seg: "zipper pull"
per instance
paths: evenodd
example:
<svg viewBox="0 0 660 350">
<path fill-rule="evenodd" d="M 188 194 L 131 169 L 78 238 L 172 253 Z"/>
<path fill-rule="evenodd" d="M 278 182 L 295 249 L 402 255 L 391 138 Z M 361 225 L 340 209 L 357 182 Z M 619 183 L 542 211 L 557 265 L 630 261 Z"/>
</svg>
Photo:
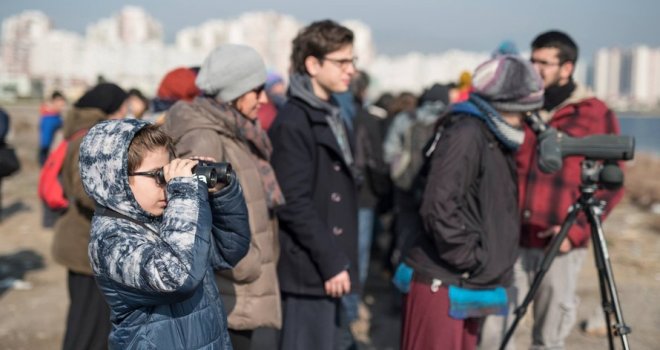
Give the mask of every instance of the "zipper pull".
<svg viewBox="0 0 660 350">
<path fill-rule="evenodd" d="M 433 279 L 432 282 L 431 286 L 431 290 L 433 293 L 437 292 L 442 284 L 442 281 L 438 279 Z"/>
</svg>

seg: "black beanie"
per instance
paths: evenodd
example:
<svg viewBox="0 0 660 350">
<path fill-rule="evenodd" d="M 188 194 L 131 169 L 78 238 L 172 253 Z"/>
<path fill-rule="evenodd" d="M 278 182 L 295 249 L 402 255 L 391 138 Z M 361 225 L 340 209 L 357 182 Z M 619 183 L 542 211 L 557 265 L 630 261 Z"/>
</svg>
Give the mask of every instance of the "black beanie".
<svg viewBox="0 0 660 350">
<path fill-rule="evenodd" d="M 74 105 L 75 107 L 82 108 L 98 108 L 108 115 L 112 114 L 118 110 L 126 99 L 128 95 L 123 89 L 116 85 L 111 83 L 101 83 L 88 90 Z"/>
<path fill-rule="evenodd" d="M 449 86 L 436 83 L 432 86 L 424 91 L 420 97 L 419 102 L 419 107 L 425 103 L 430 102 L 439 102 L 437 101 L 443 102 L 445 106 L 449 105 Z"/>
</svg>

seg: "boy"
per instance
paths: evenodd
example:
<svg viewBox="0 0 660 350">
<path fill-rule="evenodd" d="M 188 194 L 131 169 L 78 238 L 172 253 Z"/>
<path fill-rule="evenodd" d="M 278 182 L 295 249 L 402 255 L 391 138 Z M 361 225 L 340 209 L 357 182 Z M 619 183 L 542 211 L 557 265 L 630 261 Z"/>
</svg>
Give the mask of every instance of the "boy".
<svg viewBox="0 0 660 350">
<path fill-rule="evenodd" d="M 177 348 L 193 349 L 212 348 L 231 349 L 226 324 L 226 318 L 213 277 L 213 268 L 231 268 L 247 253 L 250 237 L 246 207 L 238 181 L 232 181 L 224 188 L 208 194 L 206 184 L 191 174 L 196 160 L 171 159 L 174 152 L 171 138 L 154 126 L 140 120 L 105 121 L 91 128 L 83 140 L 80 152 L 81 177 L 85 191 L 98 204 L 92 224 L 89 254 L 96 280 L 111 309 L 112 330 L 109 340 L 110 348 L 152 348 L 156 349 Z"/>
<path fill-rule="evenodd" d="M 52 143 L 55 138 L 56 132 L 61 128 L 63 123 L 62 118 L 62 112 L 66 106 L 66 99 L 62 93 L 56 90 L 51 96 L 50 100 L 43 103 L 40 107 L 39 138 L 39 151 L 38 158 L 40 166 L 44 164 L 49 154 Z"/>
</svg>

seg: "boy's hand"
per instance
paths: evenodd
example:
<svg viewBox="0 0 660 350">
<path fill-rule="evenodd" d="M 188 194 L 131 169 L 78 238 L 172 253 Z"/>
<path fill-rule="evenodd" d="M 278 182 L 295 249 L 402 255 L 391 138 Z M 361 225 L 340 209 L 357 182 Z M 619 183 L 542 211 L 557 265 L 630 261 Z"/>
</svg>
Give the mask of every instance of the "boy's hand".
<svg viewBox="0 0 660 350">
<path fill-rule="evenodd" d="M 326 294 L 334 298 L 338 298 L 349 293 L 350 291 L 350 277 L 348 271 L 344 270 L 335 276 L 331 278 L 325 282 L 325 290 Z"/>
<path fill-rule="evenodd" d="M 187 159 L 177 159 L 179 158 L 173 160 L 168 164 L 163 167 L 163 171 L 166 182 L 168 182 L 172 179 L 176 177 L 192 177 L 192 169 L 198 162 L 197 160 Z"/>
</svg>

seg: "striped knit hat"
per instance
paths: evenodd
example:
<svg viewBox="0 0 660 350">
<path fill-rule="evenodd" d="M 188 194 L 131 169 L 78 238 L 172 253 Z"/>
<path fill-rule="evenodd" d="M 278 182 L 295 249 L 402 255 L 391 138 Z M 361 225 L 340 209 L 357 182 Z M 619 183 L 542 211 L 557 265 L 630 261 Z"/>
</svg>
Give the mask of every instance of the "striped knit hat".
<svg viewBox="0 0 660 350">
<path fill-rule="evenodd" d="M 525 112 L 540 108 L 543 104 L 543 98 L 544 92 L 543 81 L 530 62 L 514 55 L 501 55 L 486 61 L 477 68 L 473 76 L 473 83 L 474 93 L 485 99 L 497 110 L 507 112 Z"/>
</svg>

